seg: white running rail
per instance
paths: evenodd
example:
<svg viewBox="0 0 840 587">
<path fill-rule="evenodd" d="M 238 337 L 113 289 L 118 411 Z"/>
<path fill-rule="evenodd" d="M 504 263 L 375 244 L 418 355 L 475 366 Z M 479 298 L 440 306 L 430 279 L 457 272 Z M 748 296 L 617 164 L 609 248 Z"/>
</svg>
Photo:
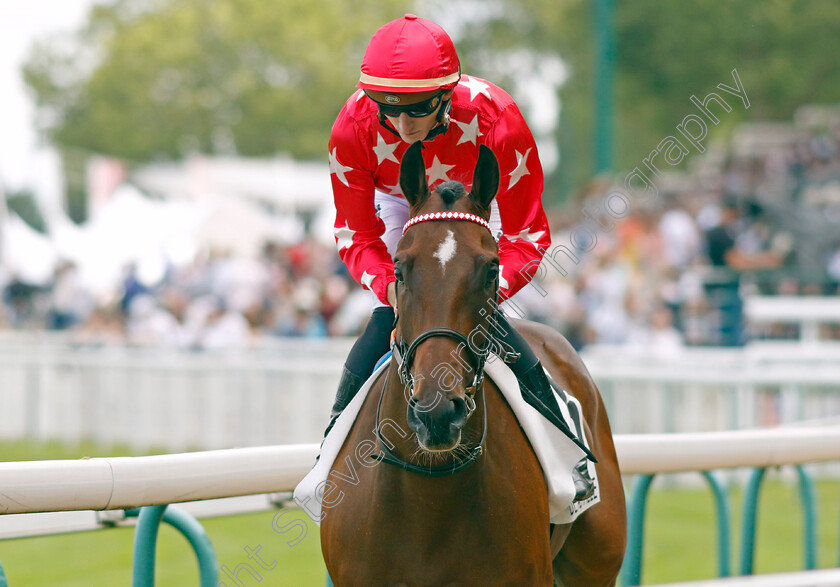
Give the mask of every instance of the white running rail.
<svg viewBox="0 0 840 587">
<path fill-rule="evenodd" d="M 89 510 L 109 510 L 286 491 L 293 489 L 311 467 L 318 449 L 317 444 L 232 449 L 154 456 L 0 463 L 0 479 L 4 480 L 0 499 L 0 514 Z M 741 467 L 762 467 L 840 460 L 840 425 L 685 434 L 616 435 L 615 441 L 622 472 L 626 474 L 691 471 Z"/>
</svg>

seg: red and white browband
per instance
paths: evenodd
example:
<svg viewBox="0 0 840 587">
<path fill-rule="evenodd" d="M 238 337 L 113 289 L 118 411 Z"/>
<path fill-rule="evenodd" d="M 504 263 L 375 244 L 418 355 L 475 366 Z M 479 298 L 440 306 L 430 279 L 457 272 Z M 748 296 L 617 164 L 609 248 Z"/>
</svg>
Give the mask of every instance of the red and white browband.
<svg viewBox="0 0 840 587">
<path fill-rule="evenodd" d="M 488 221 L 481 217 L 473 214 L 460 212 L 437 212 L 424 214 L 411 218 L 405 225 L 403 229 L 403 236 L 408 228 L 415 224 L 427 221 L 436 220 L 463 220 L 470 221 L 485 227 L 492 235 L 492 231 Z"/>
</svg>

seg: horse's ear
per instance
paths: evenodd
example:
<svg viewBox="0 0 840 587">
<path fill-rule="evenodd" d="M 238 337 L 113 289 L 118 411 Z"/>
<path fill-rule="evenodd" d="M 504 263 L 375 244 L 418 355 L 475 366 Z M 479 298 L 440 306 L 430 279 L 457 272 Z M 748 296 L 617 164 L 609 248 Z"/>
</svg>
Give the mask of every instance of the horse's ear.
<svg viewBox="0 0 840 587">
<path fill-rule="evenodd" d="M 403 156 L 400 168 L 400 186 L 405 197 L 411 206 L 415 206 L 422 202 L 429 194 L 425 165 L 422 155 L 422 142 L 417 141 L 408 148 Z"/>
<path fill-rule="evenodd" d="M 492 201 L 498 190 L 500 179 L 500 173 L 497 159 L 491 149 L 485 145 L 480 146 L 478 161 L 474 172 L 472 189 L 470 193 L 470 198 L 478 205 L 485 210 L 489 210 Z"/>
</svg>

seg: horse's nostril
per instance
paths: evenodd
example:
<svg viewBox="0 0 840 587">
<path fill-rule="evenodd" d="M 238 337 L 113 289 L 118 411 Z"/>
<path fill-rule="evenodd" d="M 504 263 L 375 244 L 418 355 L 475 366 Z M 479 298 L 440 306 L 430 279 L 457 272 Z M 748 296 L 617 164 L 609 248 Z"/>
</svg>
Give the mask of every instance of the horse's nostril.
<svg viewBox="0 0 840 587">
<path fill-rule="evenodd" d="M 449 425 L 455 428 L 461 428 L 466 422 L 468 415 L 467 404 L 465 398 L 456 397 L 451 400 L 452 414 L 452 419 Z"/>
<path fill-rule="evenodd" d="M 411 398 L 408 403 L 407 416 L 409 427 L 422 437 L 447 438 L 461 430 L 466 423 L 469 413 L 465 399 L 456 397 L 435 402 L 432 409 L 423 409 L 427 404 L 422 403 L 415 398 Z"/>
</svg>

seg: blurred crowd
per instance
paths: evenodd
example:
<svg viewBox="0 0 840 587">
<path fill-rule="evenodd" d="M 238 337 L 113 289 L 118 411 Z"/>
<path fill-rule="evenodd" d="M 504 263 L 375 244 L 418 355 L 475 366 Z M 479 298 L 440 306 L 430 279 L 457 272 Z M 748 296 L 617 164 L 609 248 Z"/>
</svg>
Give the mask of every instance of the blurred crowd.
<svg viewBox="0 0 840 587">
<path fill-rule="evenodd" d="M 81 284 L 76 266 L 68 263 L 59 266 L 49 287 L 35 287 L 13 280 L 6 285 L 3 296 L 5 325 L 16 328 L 42 328 L 71 331 L 77 342 L 126 342 L 130 344 L 198 348 L 239 348 L 253 345 L 265 336 L 312 337 L 351 335 L 360 331 L 369 311 L 368 294 L 355 285 L 333 249 L 308 238 L 290 246 L 268 243 L 257 258 L 238 257 L 223 253 L 200 254 L 191 265 L 169 268 L 161 283 L 150 286 L 143 283 L 135 265 L 126 266 L 119 293 L 101 304 Z"/>
<path fill-rule="evenodd" d="M 753 334 L 743 328 L 742 299 L 750 294 L 837 295 L 840 275 L 840 123 L 802 132 L 773 146 L 771 141 L 741 153 L 731 145 L 693 161 L 688 170 L 659 177 L 657 197 L 634 200 L 622 214 L 606 214 L 603 198 L 623 185 L 614 178 L 595 178 L 564 210 L 548 210 L 554 246 L 565 245 L 573 255 L 555 256 L 556 264 L 545 264 L 536 285 L 524 288 L 507 311 L 555 326 L 579 348 L 592 343 L 631 344 L 670 349 L 686 345 L 741 345 Z M 0 328 L 65 330 L 80 342 L 120 341 L 134 344 L 197 348 L 247 347 L 268 336 L 301 337 L 350 336 L 359 333 L 370 312 L 369 296 L 350 277 L 333 248 L 307 238 L 290 245 L 266 244 L 258 258 L 238 258 L 212 251 L 199 256 L 188 266 L 169 269 L 161 283 L 149 286 L 138 279 L 136 267 L 126 266 L 120 290 L 108 299 L 96 299 L 81 286 L 76 268 L 69 262 L 58 267 L 50 285 L 35 287 L 7 275 L 0 278 L 3 295 Z M 828 326 L 822 336 L 840 339 L 840 329 Z"/>
</svg>

